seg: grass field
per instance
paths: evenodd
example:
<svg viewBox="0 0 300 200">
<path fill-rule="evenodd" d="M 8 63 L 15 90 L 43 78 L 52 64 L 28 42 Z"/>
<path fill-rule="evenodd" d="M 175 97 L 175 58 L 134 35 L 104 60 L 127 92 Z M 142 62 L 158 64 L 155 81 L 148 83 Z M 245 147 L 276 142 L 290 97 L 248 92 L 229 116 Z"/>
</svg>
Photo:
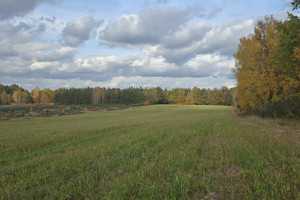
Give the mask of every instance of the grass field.
<svg viewBox="0 0 300 200">
<path fill-rule="evenodd" d="M 99 112 L 77 115 L 21 120 L 0 121 L 0 199 L 300 199 L 300 121 L 270 120 L 253 117 L 239 117 L 233 114 L 230 107 L 220 106 L 192 106 L 158 105 L 107 112 Z"/>
</svg>

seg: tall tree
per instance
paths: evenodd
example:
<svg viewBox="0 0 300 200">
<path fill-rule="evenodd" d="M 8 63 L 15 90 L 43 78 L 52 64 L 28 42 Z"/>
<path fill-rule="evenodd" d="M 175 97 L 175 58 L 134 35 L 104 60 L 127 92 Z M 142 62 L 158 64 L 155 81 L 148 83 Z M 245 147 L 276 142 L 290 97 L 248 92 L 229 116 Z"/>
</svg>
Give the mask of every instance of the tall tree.
<svg viewBox="0 0 300 200">
<path fill-rule="evenodd" d="M 282 33 L 276 30 L 276 21 L 271 17 L 267 17 L 263 20 L 258 21 L 253 34 L 246 37 L 241 38 L 238 50 L 234 56 L 236 60 L 235 74 L 237 79 L 237 84 L 238 102 L 242 111 L 248 111 L 254 108 L 260 107 L 264 104 L 274 100 L 273 95 L 277 88 L 274 85 L 274 76 L 273 78 L 274 71 L 273 62 L 276 56 L 279 44 L 279 38 Z"/>
<path fill-rule="evenodd" d="M 40 88 L 37 86 L 36 85 L 35 89 L 32 90 L 31 95 L 35 104 L 36 102 L 37 104 L 41 103 Z"/>
<path fill-rule="evenodd" d="M 276 21 L 271 17 L 266 17 L 264 20 L 260 20 L 255 27 L 254 34 L 241 38 L 238 50 L 235 55 L 236 63 L 235 73 L 237 80 L 237 97 L 238 105 L 243 112 L 250 111 L 254 109 L 261 109 L 267 105 L 274 105 L 277 103 L 291 101 L 299 102 L 300 94 L 300 70 L 299 72 L 300 61 L 297 53 L 300 43 L 300 39 L 299 35 L 300 31 L 300 22 L 298 17 L 289 14 L 289 19 L 283 22 Z"/>
<path fill-rule="evenodd" d="M 14 102 L 18 104 L 21 104 L 22 102 L 22 93 L 21 89 L 16 89 L 18 90 L 15 90 L 12 96 Z"/>
<path fill-rule="evenodd" d="M 41 91 L 45 93 L 46 93 L 49 99 L 48 101 L 50 101 L 47 103 L 54 103 L 55 92 L 48 88 L 46 88 Z"/>
<path fill-rule="evenodd" d="M 24 103 L 30 104 L 28 103 L 34 103 L 33 99 L 29 93 L 27 93 L 25 97 Z"/>
<path fill-rule="evenodd" d="M 48 93 L 43 90 L 43 91 L 40 92 L 40 103 L 43 104 L 49 104 L 50 102 L 50 97 Z"/>
<path fill-rule="evenodd" d="M 0 95 L 4 90 L 4 85 L 0 84 Z"/>
<path fill-rule="evenodd" d="M 8 96 L 4 90 L 3 90 L 0 95 L 0 99 L 2 104 L 5 105 L 9 103 L 8 98 Z"/>
</svg>

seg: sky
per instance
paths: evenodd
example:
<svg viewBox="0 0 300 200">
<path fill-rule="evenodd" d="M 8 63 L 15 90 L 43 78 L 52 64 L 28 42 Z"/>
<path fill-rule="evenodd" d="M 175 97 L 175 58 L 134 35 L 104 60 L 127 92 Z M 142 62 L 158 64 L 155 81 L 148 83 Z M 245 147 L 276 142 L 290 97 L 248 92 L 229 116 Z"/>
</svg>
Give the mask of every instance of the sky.
<svg viewBox="0 0 300 200">
<path fill-rule="evenodd" d="M 233 87 L 237 83 L 232 70 L 235 65 L 233 54 L 237 51 L 239 39 L 253 32 L 256 21 L 267 15 L 272 15 L 276 18 L 281 20 L 286 18 L 286 12 L 290 11 L 285 0 L 212 0 L 208 1 L 200 0 L 79 0 L 0 0 L 0 83 L 7 85 L 15 83 L 30 91 L 35 87 L 56 89 L 63 87 L 93 87 L 97 86 L 118 88 L 135 87 L 189 88 L 196 86 L 200 88 L 218 88 L 222 86 Z"/>
</svg>

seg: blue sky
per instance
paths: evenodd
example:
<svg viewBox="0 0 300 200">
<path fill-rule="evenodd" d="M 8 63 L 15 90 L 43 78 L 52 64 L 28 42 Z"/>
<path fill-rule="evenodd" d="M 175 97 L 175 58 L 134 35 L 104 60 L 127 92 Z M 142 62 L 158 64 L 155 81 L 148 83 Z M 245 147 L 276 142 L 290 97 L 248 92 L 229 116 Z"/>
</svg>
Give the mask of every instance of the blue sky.
<svg viewBox="0 0 300 200">
<path fill-rule="evenodd" d="M 159 86 L 163 88 L 190 87 L 211 88 L 225 86 L 231 87 L 235 85 L 235 80 L 232 70 L 234 63 L 233 55 L 236 50 L 240 37 L 245 36 L 252 32 L 256 21 L 266 15 L 273 15 L 278 19 L 285 19 L 286 13 L 289 9 L 285 0 L 253 0 L 243 1 L 231 0 L 191 1 L 167 0 L 107 0 L 0 0 L 0 83 L 5 84 L 16 83 L 30 90 L 37 86 L 54 89 L 61 87 L 118 87 L 122 88 L 131 86 L 140 87 L 154 87 Z"/>
</svg>

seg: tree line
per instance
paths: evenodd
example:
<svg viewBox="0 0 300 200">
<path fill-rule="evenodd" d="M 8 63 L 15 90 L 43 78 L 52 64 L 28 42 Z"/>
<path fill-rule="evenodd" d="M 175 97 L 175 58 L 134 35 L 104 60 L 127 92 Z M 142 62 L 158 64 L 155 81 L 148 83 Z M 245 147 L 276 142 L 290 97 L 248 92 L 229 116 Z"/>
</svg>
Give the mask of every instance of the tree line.
<svg viewBox="0 0 300 200">
<path fill-rule="evenodd" d="M 38 86 L 30 92 L 15 84 L 9 86 L 0 84 L 0 103 L 5 105 L 12 104 L 58 104 L 62 105 L 95 104 L 137 104 L 141 105 L 160 104 L 178 104 L 185 105 L 183 104 L 194 105 L 232 105 L 233 103 L 234 88 L 222 87 L 218 89 L 201 89 L 197 87 L 185 89 L 186 88 L 164 89 L 159 87 L 153 88 L 137 88 L 131 87 L 123 89 L 115 88 L 96 87 L 94 88 L 61 88 L 54 90 L 48 89 L 48 88 L 41 90 Z"/>
<path fill-rule="evenodd" d="M 254 29 L 254 33 L 240 39 L 238 50 L 234 55 L 236 60 L 235 75 L 237 79 L 237 108 L 244 113 L 257 113 L 264 116 L 300 116 L 300 18 L 288 12 L 288 19 L 284 21 L 280 21 L 276 20 L 271 16 L 258 21 Z M 291 3 L 294 9 L 299 8 L 299 1 L 296 0 Z"/>
</svg>

